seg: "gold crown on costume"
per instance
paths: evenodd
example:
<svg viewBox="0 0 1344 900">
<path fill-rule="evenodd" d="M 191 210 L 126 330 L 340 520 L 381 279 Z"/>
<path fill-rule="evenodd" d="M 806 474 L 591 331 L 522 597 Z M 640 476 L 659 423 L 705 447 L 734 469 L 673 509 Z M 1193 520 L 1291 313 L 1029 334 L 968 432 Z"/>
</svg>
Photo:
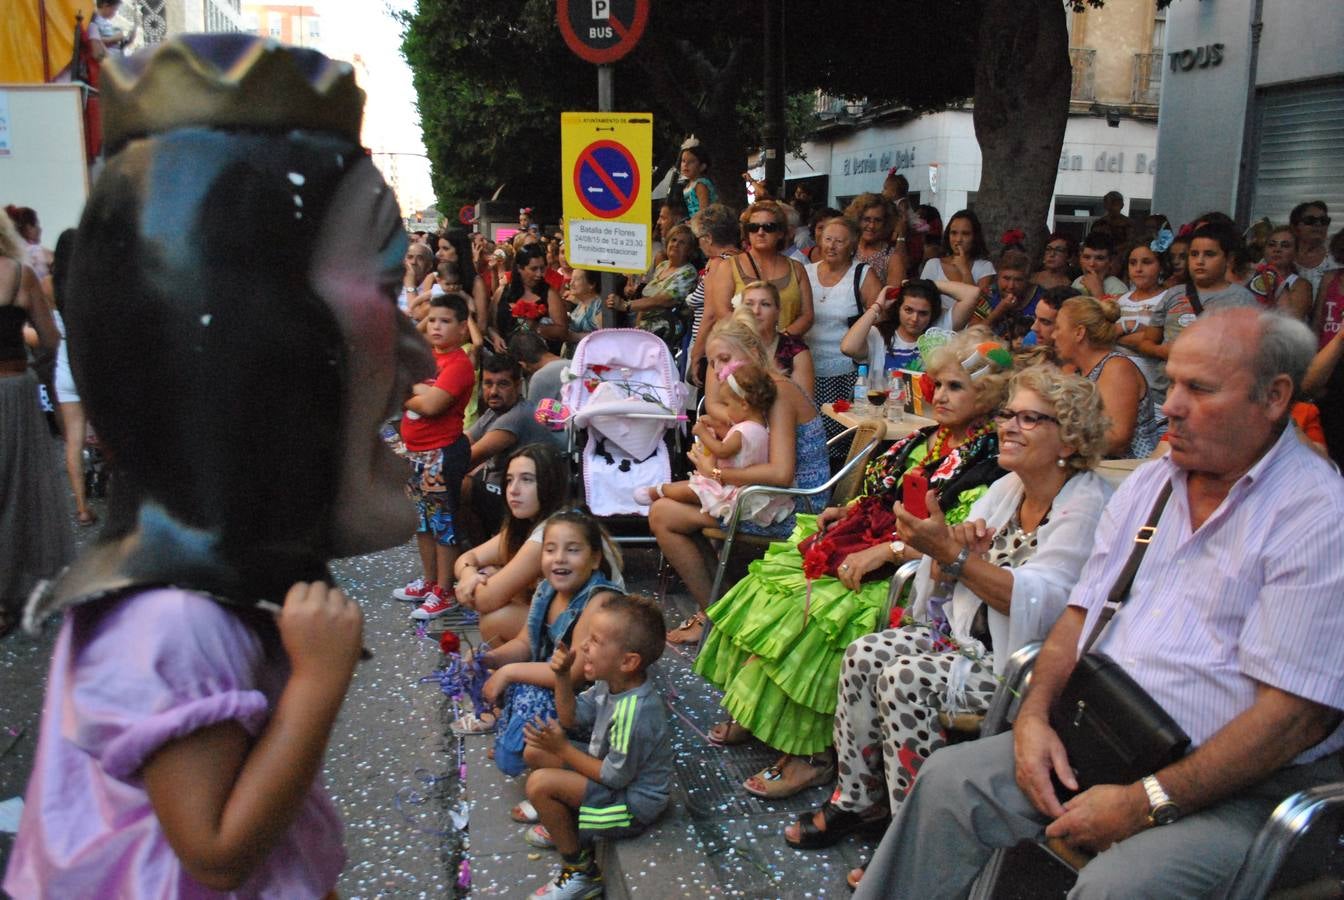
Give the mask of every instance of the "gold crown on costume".
<svg viewBox="0 0 1344 900">
<path fill-rule="evenodd" d="M 295 129 L 335 132 L 358 144 L 365 93 L 356 85 L 353 68 L 347 63 L 333 60 L 313 50 L 291 47 L 250 34 L 181 35 L 163 43 L 151 53 L 113 60 L 104 68 L 101 89 L 105 142 L 112 153 L 130 139 L 184 127 L 195 126 L 285 132 Z"/>
</svg>

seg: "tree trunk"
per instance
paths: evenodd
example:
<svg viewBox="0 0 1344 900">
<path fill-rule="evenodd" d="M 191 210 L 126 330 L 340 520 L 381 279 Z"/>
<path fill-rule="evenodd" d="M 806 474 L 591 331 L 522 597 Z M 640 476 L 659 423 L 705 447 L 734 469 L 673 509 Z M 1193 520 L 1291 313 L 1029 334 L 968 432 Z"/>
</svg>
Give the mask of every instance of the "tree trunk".
<svg viewBox="0 0 1344 900">
<path fill-rule="evenodd" d="M 980 27 L 973 119 L 982 158 L 982 173 L 975 206 L 990 248 L 997 248 L 999 235 L 1010 228 L 1021 227 L 1027 236 L 1027 251 L 1035 258 L 1043 246 L 1050 201 L 1053 194 L 1068 115 L 1071 86 L 1071 71 L 1064 4 L 1057 0 L 985 0 Z"/>
</svg>

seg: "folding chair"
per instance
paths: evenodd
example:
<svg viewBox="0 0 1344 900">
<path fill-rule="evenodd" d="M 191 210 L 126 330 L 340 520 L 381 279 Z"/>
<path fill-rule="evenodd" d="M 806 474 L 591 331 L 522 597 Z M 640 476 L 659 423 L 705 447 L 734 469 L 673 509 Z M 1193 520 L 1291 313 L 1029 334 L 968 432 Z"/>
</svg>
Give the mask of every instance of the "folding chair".
<svg viewBox="0 0 1344 900">
<path fill-rule="evenodd" d="M 719 599 L 734 545 L 739 542 L 762 549 L 780 539 L 738 532 L 743 500 L 760 495 L 786 496 L 795 498 L 821 496 L 829 493 L 834 504 L 846 504 L 856 496 L 861 486 L 864 467 L 885 435 L 885 423 L 874 419 L 849 428 L 829 440 L 828 447 L 838 445 L 848 437 L 851 441 L 846 463 L 823 485 L 809 489 L 754 485 L 745 487 L 740 491 L 728 520 L 723 528 L 711 527 L 702 530 L 702 535 L 711 540 L 722 543 L 715 577 L 709 599 L 710 605 Z"/>
</svg>

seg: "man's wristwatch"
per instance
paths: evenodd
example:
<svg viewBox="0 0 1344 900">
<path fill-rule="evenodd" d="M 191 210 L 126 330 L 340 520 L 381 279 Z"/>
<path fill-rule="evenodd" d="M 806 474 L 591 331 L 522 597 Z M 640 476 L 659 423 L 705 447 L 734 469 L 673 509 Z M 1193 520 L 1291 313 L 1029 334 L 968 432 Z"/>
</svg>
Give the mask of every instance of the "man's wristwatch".
<svg viewBox="0 0 1344 900">
<path fill-rule="evenodd" d="M 1148 775 L 1142 779 L 1141 783 L 1147 795 L 1149 802 L 1148 823 L 1153 826 L 1167 825 L 1176 821 L 1181 815 L 1179 807 L 1173 802 L 1154 775 Z"/>
<path fill-rule="evenodd" d="M 969 548 L 963 547 L 952 562 L 942 566 L 942 573 L 953 580 L 959 580 L 962 576 L 964 567 L 970 555 Z"/>
</svg>

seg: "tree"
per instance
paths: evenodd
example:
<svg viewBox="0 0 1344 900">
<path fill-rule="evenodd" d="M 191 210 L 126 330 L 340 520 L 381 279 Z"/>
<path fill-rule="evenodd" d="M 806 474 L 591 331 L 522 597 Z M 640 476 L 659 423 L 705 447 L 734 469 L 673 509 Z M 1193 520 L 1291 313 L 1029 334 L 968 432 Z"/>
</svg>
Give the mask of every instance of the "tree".
<svg viewBox="0 0 1344 900">
<path fill-rule="evenodd" d="M 1065 8 L 1102 5 L 1103 0 L 894 0 L 876 5 L 864 0 L 684 0 L 678 3 L 651 3 L 650 21 L 640 45 L 615 67 L 616 109 L 653 111 L 655 119 L 655 158 L 665 165 L 673 161 L 682 138 L 695 133 L 715 161 L 714 178 L 728 202 L 742 202 L 742 186 L 736 176 L 749 150 L 759 146 L 759 118 L 743 114 L 761 91 L 760 19 L 764 3 L 786 2 L 785 85 L 793 93 L 814 91 L 928 112 L 974 98 L 974 119 L 983 162 L 977 209 L 989 235 L 1017 225 L 1026 228 L 1032 250 L 1043 237 L 1046 218 L 1067 119 L 1070 82 Z M 444 208 L 491 193 L 503 181 L 509 195 L 546 206 L 559 200 L 559 111 L 595 107 L 595 69 L 570 53 L 559 36 L 553 0 L 481 4 L 458 0 L 422 0 L 407 18 L 404 49 L 413 71 L 436 188 Z"/>
</svg>

